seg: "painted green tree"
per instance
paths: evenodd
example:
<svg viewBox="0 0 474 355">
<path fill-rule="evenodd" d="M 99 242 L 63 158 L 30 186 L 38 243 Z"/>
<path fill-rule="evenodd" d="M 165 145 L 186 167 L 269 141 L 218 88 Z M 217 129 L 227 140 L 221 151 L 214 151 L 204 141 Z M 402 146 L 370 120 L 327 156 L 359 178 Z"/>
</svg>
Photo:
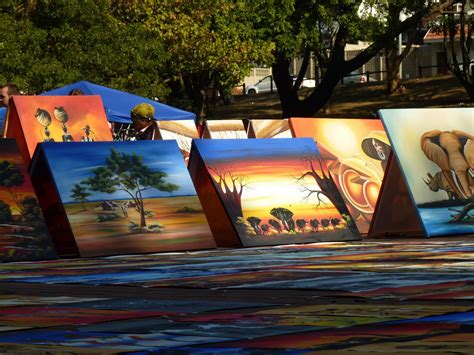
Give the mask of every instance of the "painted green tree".
<svg viewBox="0 0 474 355">
<path fill-rule="evenodd" d="M 179 186 L 172 183 L 166 182 L 167 173 L 160 171 L 153 171 L 143 163 L 143 158 L 135 154 L 131 154 L 121 153 L 114 149 L 111 149 L 110 155 L 106 158 L 105 165 L 91 170 L 93 176 L 83 180 L 81 183 L 88 185 L 90 190 L 109 194 L 113 194 L 118 191 L 122 191 L 129 195 L 140 215 L 140 228 L 146 228 L 146 217 L 144 203 L 143 192 L 150 189 L 154 189 L 166 192 L 172 192 L 178 190 Z"/>
<path fill-rule="evenodd" d="M 84 203 L 90 195 L 92 194 L 87 191 L 87 187 L 83 185 L 79 184 L 75 184 L 73 189 L 71 191 L 71 198 L 72 198 L 76 201 L 80 202 L 82 205 L 83 211 L 86 211 L 85 204 L 86 203 Z"/>
</svg>

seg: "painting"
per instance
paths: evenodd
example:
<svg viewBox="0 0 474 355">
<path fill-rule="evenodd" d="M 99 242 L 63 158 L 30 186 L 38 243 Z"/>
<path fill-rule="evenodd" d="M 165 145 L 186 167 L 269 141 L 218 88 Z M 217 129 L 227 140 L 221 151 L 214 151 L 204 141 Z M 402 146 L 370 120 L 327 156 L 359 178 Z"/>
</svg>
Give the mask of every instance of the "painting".
<svg viewBox="0 0 474 355">
<path fill-rule="evenodd" d="M 174 140 L 176 141 L 186 163 L 188 164 L 191 147 L 192 139 L 198 139 L 199 137 L 198 131 L 194 120 L 172 120 L 168 121 L 157 121 L 158 126 L 159 130 L 160 138 L 164 140 Z"/>
<path fill-rule="evenodd" d="M 293 138 L 292 133 L 289 126 L 289 119 L 252 119 L 247 122 L 248 127 L 247 130 L 249 138 Z"/>
<path fill-rule="evenodd" d="M 249 246 L 350 240 L 358 238 L 357 229 L 321 158 L 313 139 L 292 139 L 202 140 L 194 140 L 190 166 L 190 171 L 206 211 L 213 216 L 209 221 L 216 237 L 218 245 Z"/>
<path fill-rule="evenodd" d="M 0 139 L 0 262 L 13 261 L 43 260 L 56 258 L 55 250 L 30 180 L 17 146 L 14 139 Z"/>
<path fill-rule="evenodd" d="M 56 230 L 53 236 L 57 239 L 70 237 L 69 243 L 75 243 L 80 256 L 97 256 L 213 248 L 215 244 L 200 203 L 176 141 L 156 141 L 76 143 L 41 143 L 32 166 L 34 181 L 40 184 L 49 178 L 53 183 L 57 192 L 59 202 L 56 206 L 55 213 L 47 214 L 52 225 L 63 216 L 67 221 L 65 230 Z M 53 199 L 47 194 L 42 201 L 46 204 Z M 45 164 L 50 174 L 44 172 Z M 38 189 L 47 190 L 38 185 Z"/>
<path fill-rule="evenodd" d="M 212 139 L 247 139 L 247 133 L 244 124 L 242 120 L 207 120 L 204 126 L 201 138 Z"/>
<path fill-rule="evenodd" d="M 22 155 L 28 166 L 35 150 L 37 143 L 42 142 L 79 142 L 112 141 L 112 136 L 104 110 L 100 96 L 14 96 L 12 105 L 4 128 L 6 137 L 16 138 Z"/>
<path fill-rule="evenodd" d="M 432 109 L 402 109 L 380 110 L 379 112 L 391 142 L 399 166 L 402 173 L 413 203 L 416 207 L 423 227 L 427 236 L 440 236 L 466 234 L 474 234 L 474 127 L 473 122 L 474 108 L 434 108 Z"/>
<path fill-rule="evenodd" d="M 371 223 L 378 198 L 391 149 L 388 138 L 382 123 L 379 119 L 303 118 L 290 118 L 290 126 L 295 137 L 311 137 L 316 141 L 322 156 L 328 167 L 349 210 L 361 234 L 367 234 Z"/>
</svg>

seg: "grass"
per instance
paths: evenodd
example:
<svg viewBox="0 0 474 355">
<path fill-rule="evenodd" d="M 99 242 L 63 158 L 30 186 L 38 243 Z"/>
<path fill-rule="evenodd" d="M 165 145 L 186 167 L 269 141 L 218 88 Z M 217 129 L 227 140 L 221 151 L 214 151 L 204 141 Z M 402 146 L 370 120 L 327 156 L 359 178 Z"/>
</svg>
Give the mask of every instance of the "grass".
<svg viewBox="0 0 474 355">
<path fill-rule="evenodd" d="M 391 108 L 453 107 L 466 106 L 474 106 L 474 102 L 470 102 L 469 97 L 460 83 L 455 77 L 449 75 L 429 78 L 415 79 L 404 81 L 406 90 L 403 94 L 391 95 L 386 95 L 384 82 L 374 82 L 363 84 L 349 84 L 339 85 L 336 89 L 326 108 L 317 113 L 315 117 L 365 117 L 372 116 L 378 109 Z M 280 101 L 277 93 L 237 96 L 235 104 L 226 106 L 220 105 L 213 107 L 209 119 L 273 119 L 282 117 Z M 302 98 L 310 93 L 310 89 L 302 89 L 299 94 Z"/>
</svg>

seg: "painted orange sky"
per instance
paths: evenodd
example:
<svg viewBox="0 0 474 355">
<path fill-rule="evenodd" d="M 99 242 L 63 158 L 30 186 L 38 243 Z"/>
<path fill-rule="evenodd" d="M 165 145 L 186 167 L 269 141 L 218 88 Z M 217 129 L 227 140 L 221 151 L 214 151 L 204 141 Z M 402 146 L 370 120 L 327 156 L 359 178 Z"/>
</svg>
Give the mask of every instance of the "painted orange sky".
<svg viewBox="0 0 474 355">
<path fill-rule="evenodd" d="M 28 195 L 35 195 L 26 169 L 22 158 L 18 151 L 16 145 L 13 140 L 9 139 L 1 140 L 0 147 L 0 162 L 8 161 L 14 164 L 19 168 L 23 175 L 25 179 L 23 185 L 14 188 L 14 192 L 18 194 L 22 198 Z M 12 198 L 10 193 L 4 188 L 0 186 L 0 199 L 10 206 L 13 214 L 18 214 L 18 210 L 15 203 Z"/>
<path fill-rule="evenodd" d="M 17 96 L 14 100 L 15 104 L 24 132 L 30 154 L 32 155 L 38 142 L 42 142 L 45 139 L 44 128 L 35 118 L 35 114 L 38 108 L 40 108 L 48 111 L 51 117 L 51 124 L 48 128 L 50 132 L 50 137 L 55 139 L 56 142 L 61 142 L 63 133 L 61 123 L 54 118 L 54 111 L 55 107 L 62 106 L 68 115 L 69 119 L 66 124 L 69 133 L 73 136 L 74 140 L 80 142 L 84 134 L 83 128 L 88 124 L 92 131 L 91 136 L 96 141 L 112 141 L 112 137 L 102 103 L 100 96 Z"/>
<path fill-rule="evenodd" d="M 245 218 L 252 216 L 259 217 L 265 222 L 270 218 L 274 218 L 269 213 L 272 208 L 277 207 L 281 207 L 286 208 L 292 211 L 295 219 L 300 218 L 310 219 L 315 218 L 340 217 L 340 215 L 327 198 L 324 198 L 325 206 L 321 205 L 318 210 L 315 206 L 317 202 L 316 197 L 310 197 L 308 201 L 304 199 L 307 194 L 304 190 L 303 184 L 296 182 L 303 172 L 308 171 L 306 163 L 298 160 L 286 160 L 264 161 L 255 160 L 251 161 L 243 161 L 228 163 L 224 163 L 220 165 L 224 170 L 233 172 L 234 176 L 243 176 L 245 185 L 242 197 L 242 205 Z M 304 179 L 304 185 L 312 189 L 320 190 L 313 178 L 308 177 Z M 211 167 L 216 165 L 209 164 Z"/>
<path fill-rule="evenodd" d="M 362 140 L 374 131 L 385 131 L 382 122 L 377 119 L 337 119 L 331 118 L 327 119 L 315 118 L 308 119 L 302 118 L 292 118 L 290 121 L 295 137 L 305 137 L 312 138 L 320 145 L 322 145 L 333 154 L 341 158 L 357 155 L 370 160 L 374 160 L 366 156 L 362 150 L 360 144 Z"/>
</svg>

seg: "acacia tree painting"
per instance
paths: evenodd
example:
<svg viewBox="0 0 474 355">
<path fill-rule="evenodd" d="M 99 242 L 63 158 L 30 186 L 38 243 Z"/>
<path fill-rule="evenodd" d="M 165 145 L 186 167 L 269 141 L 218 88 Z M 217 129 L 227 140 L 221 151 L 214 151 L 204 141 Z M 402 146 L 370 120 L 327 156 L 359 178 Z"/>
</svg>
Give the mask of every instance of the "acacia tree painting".
<svg viewBox="0 0 474 355">
<path fill-rule="evenodd" d="M 25 181 L 24 177 L 22 173 L 18 167 L 14 164 L 6 160 L 0 162 L 0 186 L 6 189 L 10 194 L 12 198 L 16 204 L 19 210 L 21 216 L 23 217 L 23 210 L 22 205 L 20 199 L 18 195 L 15 191 L 15 187 L 18 187 L 23 185 Z"/>
<path fill-rule="evenodd" d="M 143 193 L 146 190 L 153 188 L 160 191 L 168 192 L 172 192 L 180 188 L 178 185 L 166 182 L 167 173 L 160 171 L 153 171 L 143 163 L 143 158 L 135 154 L 131 154 L 121 153 L 114 149 L 111 149 L 111 153 L 106 159 L 105 165 L 91 170 L 93 176 L 83 180 L 82 183 L 89 186 L 90 190 L 109 194 L 113 194 L 118 191 L 122 191 L 129 195 L 135 204 L 135 208 L 140 215 L 140 228 L 146 228 L 146 223 Z"/>
<path fill-rule="evenodd" d="M 86 198 L 92 195 L 88 192 L 86 186 L 79 184 L 75 184 L 73 189 L 71 191 L 71 198 L 72 198 L 76 201 L 80 202 L 82 205 L 83 211 L 86 211 L 85 204 L 84 202 L 88 199 Z"/>
</svg>

